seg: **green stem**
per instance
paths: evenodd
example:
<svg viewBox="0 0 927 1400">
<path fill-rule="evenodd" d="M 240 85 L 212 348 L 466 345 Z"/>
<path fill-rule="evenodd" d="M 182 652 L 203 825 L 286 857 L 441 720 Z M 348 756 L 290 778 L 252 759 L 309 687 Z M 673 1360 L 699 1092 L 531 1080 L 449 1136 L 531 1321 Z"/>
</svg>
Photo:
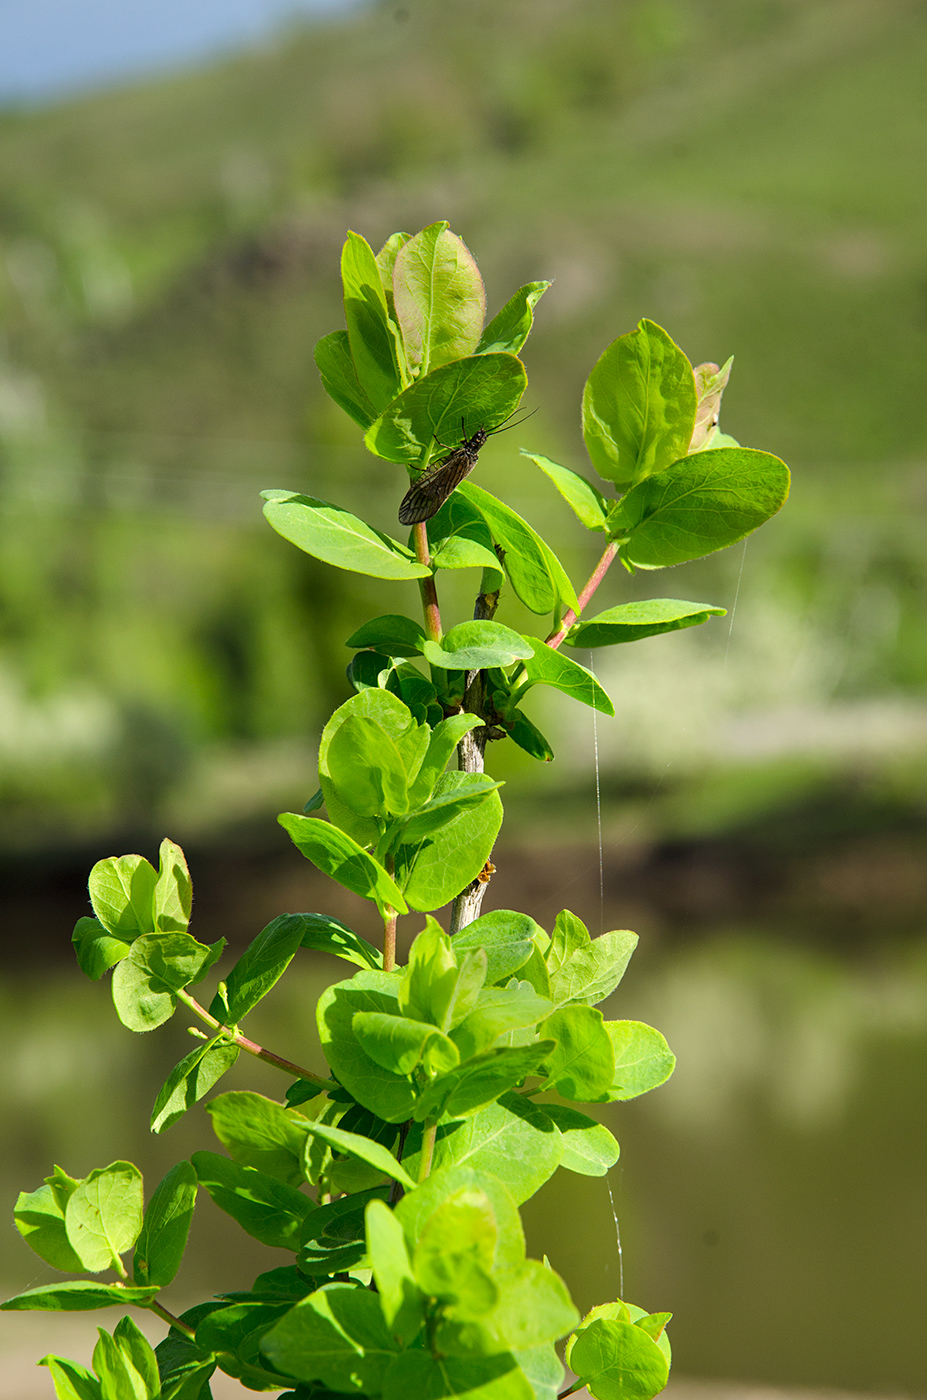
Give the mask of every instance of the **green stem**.
<svg viewBox="0 0 927 1400">
<path fill-rule="evenodd" d="M 577 610 L 568 610 L 558 631 L 547 639 L 546 644 L 552 649 L 557 649 L 590 600 L 607 572 L 617 553 L 618 545 L 616 541 L 610 541 L 585 587 L 579 596 Z"/>
<path fill-rule="evenodd" d="M 297 1064 L 277 1055 L 241 1034 L 225 1026 L 210 1014 L 186 991 L 181 990 L 176 993 L 178 999 L 215 1031 L 223 1031 L 231 1042 L 257 1058 L 280 1069 L 292 1077 L 305 1079 L 323 1089 L 331 1088 L 331 1082 Z"/>
<path fill-rule="evenodd" d="M 565 1400 L 565 1397 L 569 1396 L 583 1387 L 584 1383 L 582 1379 L 578 1379 L 570 1386 L 558 1394 L 557 1400 Z"/>
<path fill-rule="evenodd" d="M 419 580 L 422 599 L 426 631 L 430 640 L 440 642 L 443 634 L 434 574 L 430 573 Z M 430 568 L 431 564 L 426 523 L 422 522 L 413 526 L 413 537 L 417 562 Z"/>
<path fill-rule="evenodd" d="M 425 1181 L 430 1172 L 432 1164 L 436 1137 L 437 1123 L 436 1121 L 426 1127 L 423 1134 L 421 1153 L 421 1161 L 419 1175 L 419 1184 Z"/>
<path fill-rule="evenodd" d="M 156 1300 L 145 1306 L 153 1312 L 170 1326 L 192 1340 L 196 1336 L 194 1328 L 171 1313 Z"/>
</svg>

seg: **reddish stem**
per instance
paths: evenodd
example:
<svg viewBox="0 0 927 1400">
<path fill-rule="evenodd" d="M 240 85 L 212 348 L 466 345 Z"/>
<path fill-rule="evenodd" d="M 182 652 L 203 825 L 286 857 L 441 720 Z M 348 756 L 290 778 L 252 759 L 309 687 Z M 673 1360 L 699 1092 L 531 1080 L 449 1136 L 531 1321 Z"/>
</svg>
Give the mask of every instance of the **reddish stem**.
<svg viewBox="0 0 927 1400">
<path fill-rule="evenodd" d="M 384 922 L 383 969 L 387 973 L 395 969 L 396 955 L 396 943 L 397 911 L 387 906 Z"/>
<path fill-rule="evenodd" d="M 179 991 L 176 996 L 181 1001 L 207 1024 L 215 1030 L 225 1030 L 233 1044 L 265 1062 L 271 1064 L 296 1078 L 306 1079 L 320 1088 L 329 1089 L 331 1082 L 259 1045 L 245 1036 L 226 1027 L 209 1013 L 187 991 Z"/>
<path fill-rule="evenodd" d="M 440 642 L 443 634 L 434 574 L 430 573 L 419 580 L 422 599 L 426 631 L 431 641 Z M 413 536 L 417 561 L 421 564 L 430 568 L 431 561 L 428 542 L 426 522 L 421 522 L 413 526 Z"/>
<path fill-rule="evenodd" d="M 559 631 L 547 640 L 546 644 L 552 649 L 558 649 L 572 626 L 583 611 L 604 577 L 615 557 L 618 547 L 617 542 L 612 541 L 605 549 L 594 571 L 578 599 L 578 609 L 575 611 L 571 609 L 566 613 Z"/>
</svg>

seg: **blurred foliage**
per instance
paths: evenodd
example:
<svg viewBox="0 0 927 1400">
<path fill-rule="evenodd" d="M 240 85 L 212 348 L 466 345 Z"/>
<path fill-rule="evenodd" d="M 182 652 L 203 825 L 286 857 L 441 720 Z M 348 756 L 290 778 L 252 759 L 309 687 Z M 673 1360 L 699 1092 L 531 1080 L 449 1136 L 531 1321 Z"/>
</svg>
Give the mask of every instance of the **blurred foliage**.
<svg viewBox="0 0 927 1400">
<path fill-rule="evenodd" d="M 405 475 L 359 451 L 352 427 L 323 395 L 310 356 L 316 338 L 341 324 L 336 258 L 348 226 L 372 240 L 446 216 L 479 257 L 493 312 L 513 284 L 553 276 L 531 343 L 529 398 L 541 411 L 518 435 L 488 445 L 476 476 L 506 472 L 520 507 L 543 533 L 575 539 L 574 578 L 591 563 L 558 497 L 516 450 L 527 445 L 585 471 L 577 409 L 583 379 L 605 344 L 646 314 L 665 324 L 695 362 L 737 354 L 723 425 L 743 442 L 770 446 L 794 466 L 797 486 L 788 512 L 743 554 L 691 565 L 669 592 L 737 607 L 737 630 L 713 623 L 700 638 L 655 639 L 608 663 L 625 701 L 612 742 L 626 774 L 651 776 L 667 766 L 653 742 L 674 713 L 680 782 L 718 757 L 820 749 L 821 717 L 841 708 L 850 734 L 834 762 L 897 752 L 899 740 L 867 741 L 874 702 L 909 748 L 927 749 L 922 473 L 927 441 L 927 299 L 924 83 L 927 78 L 927 11 L 910 0 L 475 0 L 390 2 L 326 25 L 287 30 L 274 44 L 206 68 L 45 108 L 0 113 L 0 787 L 7 844 L 37 839 L 51 826 L 212 822 L 309 793 L 311 740 L 321 719 L 347 692 L 342 641 L 371 585 L 347 574 L 338 593 L 317 564 L 284 548 L 260 521 L 257 490 L 279 485 L 357 504 L 374 525 L 393 529 Z M 777 735 L 731 739 L 731 714 L 779 714 Z M 651 580 L 614 580 L 602 605 L 650 591 Z M 586 768 L 592 755 L 584 732 L 562 764 Z"/>
</svg>

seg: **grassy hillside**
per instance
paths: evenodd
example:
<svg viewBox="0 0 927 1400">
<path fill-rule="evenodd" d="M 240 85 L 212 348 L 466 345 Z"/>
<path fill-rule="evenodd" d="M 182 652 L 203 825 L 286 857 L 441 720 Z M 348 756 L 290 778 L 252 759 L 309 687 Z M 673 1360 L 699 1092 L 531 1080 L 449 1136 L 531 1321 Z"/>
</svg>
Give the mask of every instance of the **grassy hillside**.
<svg viewBox="0 0 927 1400">
<path fill-rule="evenodd" d="M 390 528 L 402 481 L 358 446 L 352 426 L 323 397 L 310 358 L 314 340 L 340 323 L 336 261 L 347 226 L 374 242 L 444 216 L 478 254 L 493 307 L 528 278 L 554 277 L 526 354 L 537 415 L 521 434 L 492 443 L 477 469 L 484 484 L 504 473 L 524 511 L 545 533 L 575 538 L 553 492 L 516 457 L 523 444 L 583 467 L 576 403 L 585 374 L 606 343 L 645 314 L 663 323 L 696 360 L 737 354 L 724 425 L 742 441 L 780 452 L 797 472 L 789 511 L 742 551 L 630 588 L 737 603 L 736 630 L 651 642 L 602 663 L 621 695 L 621 771 L 662 772 L 668 750 L 685 778 L 740 746 L 740 758 L 817 750 L 821 719 L 842 705 L 852 736 L 827 762 L 886 764 L 927 743 L 920 698 L 927 674 L 922 464 L 927 447 L 927 304 L 925 300 L 927 12 L 912 0 L 466 0 L 404 0 L 322 27 L 293 30 L 265 49 L 202 70 L 0 119 L 0 779 L 12 840 L 62 821 L 107 825 L 129 817 L 207 822 L 309 791 L 312 730 L 343 691 L 343 618 L 363 602 L 363 584 L 351 579 L 344 597 L 328 572 L 289 551 L 261 524 L 256 493 L 263 486 L 307 487 L 345 502 L 362 499 L 371 522 Z M 565 742 L 558 781 L 589 766 L 587 736 Z M 761 743 L 732 730 L 746 710 L 769 721 Z M 680 715 L 678 666 L 687 674 L 687 714 Z M 570 557 L 578 575 L 585 563 L 580 540 Z"/>
</svg>

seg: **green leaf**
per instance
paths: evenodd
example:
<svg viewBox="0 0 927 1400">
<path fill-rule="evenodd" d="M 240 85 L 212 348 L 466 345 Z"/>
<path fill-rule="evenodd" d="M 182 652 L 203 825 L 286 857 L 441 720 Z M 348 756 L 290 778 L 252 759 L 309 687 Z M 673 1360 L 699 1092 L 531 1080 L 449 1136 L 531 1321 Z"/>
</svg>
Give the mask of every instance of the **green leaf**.
<svg viewBox="0 0 927 1400">
<path fill-rule="evenodd" d="M 557 557 L 550 548 L 524 520 L 502 502 L 467 480 L 458 489 L 461 495 L 480 512 L 497 544 L 505 551 L 504 567 L 517 596 L 534 614 L 545 615 L 559 608 L 578 610 L 578 601 L 571 582 Z"/>
<path fill-rule="evenodd" d="M 630 564 L 646 568 L 665 567 L 701 557 L 740 541 L 774 515 L 787 499 L 790 479 L 787 466 L 770 454 L 742 448 L 724 448 L 697 453 L 682 460 L 630 490 L 609 513 L 609 534 L 620 542 L 620 553 Z"/>
<path fill-rule="evenodd" d="M 76 924 L 71 938 L 80 969 L 92 980 L 99 980 L 105 972 L 126 956 L 131 945 L 131 939 L 110 935 L 97 918 L 81 917 Z"/>
<path fill-rule="evenodd" d="M 415 808 L 430 798 L 452 755 L 464 735 L 482 726 L 483 721 L 476 715 L 462 713 L 450 716 L 436 725 L 431 732 L 429 744 L 417 776 L 410 789 L 410 804 Z"/>
<path fill-rule="evenodd" d="M 249 1091 L 231 1091 L 218 1096 L 207 1105 L 214 1132 L 236 1162 L 253 1167 L 290 1185 L 295 1185 L 303 1181 L 302 1160 L 309 1122 L 305 1117 L 262 1095 Z"/>
<path fill-rule="evenodd" d="M 695 380 L 690 362 L 662 328 L 645 318 L 634 331 L 620 337 L 605 350 L 594 367 L 585 386 L 582 411 L 583 432 L 588 453 L 598 474 L 624 490 L 663 470 L 687 452 L 694 426 L 697 402 Z"/>
<path fill-rule="evenodd" d="M 534 644 L 509 628 L 491 621 L 471 621 L 456 625 L 437 643 L 426 640 L 423 645 L 424 655 L 431 665 L 450 670 L 472 670 L 509 666 L 513 661 L 529 658 Z"/>
<path fill-rule="evenodd" d="M 127 1305 L 145 1306 L 156 1297 L 158 1290 L 154 1287 L 129 1287 L 118 1284 L 105 1284 L 81 1279 L 81 1281 L 41 1286 L 26 1291 L 0 1304 L 0 1310 L 13 1311 L 85 1311 Z"/>
<path fill-rule="evenodd" d="M 68 1201 L 65 1213 L 65 1225 L 68 1241 L 88 1272 L 95 1273 L 114 1266 L 114 1260 L 134 1244 L 141 1231 L 143 1215 L 143 1188 L 142 1175 L 132 1163 L 117 1161 L 107 1167 L 93 1170 L 75 1188 Z"/>
<path fill-rule="evenodd" d="M 451 1037 L 459 1051 L 461 1061 L 480 1054 L 491 1048 L 500 1037 L 507 1032 L 535 1026 L 550 1016 L 551 1004 L 525 983 L 504 988 L 488 988 L 481 993 L 476 1005 L 452 1032 Z"/>
<path fill-rule="evenodd" d="M 134 1283 L 141 1285 L 153 1284 L 162 1287 L 173 1281 L 182 1260 L 195 1206 L 197 1183 L 195 1171 L 189 1162 L 183 1161 L 172 1168 L 158 1185 L 146 1209 L 141 1232 L 136 1243 L 133 1264 Z"/>
<path fill-rule="evenodd" d="M 378 968 L 382 966 L 382 953 L 339 921 L 328 915 L 309 913 L 295 916 L 301 919 L 303 927 L 301 946 L 308 949 L 329 953 L 362 968 Z"/>
<path fill-rule="evenodd" d="M 478 353 L 501 351 L 517 354 L 525 343 L 533 324 L 533 310 L 542 295 L 551 285 L 551 281 L 536 281 L 524 285 L 515 293 L 485 328 L 476 348 Z"/>
<path fill-rule="evenodd" d="M 348 341 L 358 381 L 378 413 L 398 394 L 402 386 L 389 319 L 387 304 L 379 268 L 372 250 L 366 240 L 354 232 L 349 232 L 343 249 L 341 266 Z"/>
<path fill-rule="evenodd" d="M 537 1260 L 526 1260 L 518 1264 L 496 1272 L 493 1277 L 500 1290 L 499 1302 L 491 1315 L 483 1321 L 483 1326 L 495 1335 L 500 1350 L 514 1350 L 529 1348 L 559 1339 L 577 1325 L 579 1317 L 563 1281 L 553 1270 Z"/>
<path fill-rule="evenodd" d="M 553 1042 L 543 1040 L 528 1046 L 495 1049 L 475 1057 L 435 1082 L 418 1098 L 413 1111 L 414 1118 L 420 1122 L 443 1117 L 449 1119 L 468 1116 L 537 1071 L 553 1048 Z"/>
<path fill-rule="evenodd" d="M 160 1400 L 161 1387 L 156 1356 L 148 1341 L 130 1316 L 125 1316 L 117 1323 L 113 1333 L 113 1339 L 129 1368 L 129 1381 L 137 1385 L 136 1376 L 141 1383 L 141 1394 L 144 1400 Z"/>
<path fill-rule="evenodd" d="M 669 1371 L 668 1359 L 656 1342 L 641 1328 L 621 1320 L 597 1318 L 579 1331 L 571 1349 L 569 1363 L 574 1371 L 597 1400 L 650 1400 L 666 1387 Z"/>
<path fill-rule="evenodd" d="M 415 775 L 409 773 L 403 755 L 388 733 L 372 718 L 350 714 L 333 734 L 327 750 L 326 761 L 329 779 L 341 801 L 358 815 L 365 818 L 399 816 L 405 815 L 409 809 L 408 783 Z"/>
<path fill-rule="evenodd" d="M 516 708 L 511 719 L 505 721 L 505 728 L 510 738 L 521 748 L 539 761 L 548 762 L 553 760 L 554 754 L 549 742 L 531 720 Z"/>
<path fill-rule="evenodd" d="M 433 566 L 437 568 L 453 568 L 474 567 L 479 560 L 484 571 L 480 590 L 485 593 L 500 588 L 504 580 L 504 572 L 495 551 L 492 535 L 481 514 L 458 491 L 454 491 L 426 525 Z"/>
<path fill-rule="evenodd" d="M 408 1351 L 397 1357 L 386 1373 L 382 1400 L 452 1400 L 458 1396 L 471 1400 L 533 1400 L 534 1393 L 530 1384 L 511 1355 L 506 1354 L 465 1359 L 448 1356 L 435 1361 L 424 1351 Z"/>
<path fill-rule="evenodd" d="M 614 1077 L 615 1061 L 611 1040 L 605 1028 L 602 1013 L 588 1006 L 572 1005 L 556 1011 L 540 1029 L 541 1035 L 556 1040 L 556 1048 L 544 1064 L 549 1074 L 545 1087 L 555 1090 L 563 1097 L 584 1102 L 602 1101 L 605 1097 Z"/>
<path fill-rule="evenodd" d="M 119 938 L 132 939 L 140 933 L 154 931 L 153 899 L 158 877 L 150 863 L 138 854 L 104 859 L 94 865 L 89 878 L 89 892 L 95 915 L 107 932 Z"/>
<path fill-rule="evenodd" d="M 396 883 L 383 867 L 345 832 L 320 819 L 285 812 L 277 818 L 302 854 L 324 873 L 351 891 L 374 902 L 382 913 L 388 905 L 402 913 L 408 913 L 408 907 Z"/>
<path fill-rule="evenodd" d="M 336 567 L 378 578 L 397 580 L 417 579 L 429 575 L 430 569 L 418 563 L 410 550 L 341 507 L 307 495 L 281 490 L 262 492 L 265 499 L 264 514 L 275 531 L 304 552 Z"/>
<path fill-rule="evenodd" d="M 388 1122 L 399 1123 L 410 1118 L 415 1093 L 405 1077 L 392 1074 L 375 1063 L 359 1045 L 353 1031 L 353 1017 L 358 1012 L 377 1012 L 399 1015 L 398 988 L 399 980 L 395 975 L 376 971 L 361 972 L 350 979 L 327 988 L 317 1004 L 317 1021 L 323 1053 L 333 1073 L 355 1100 Z"/>
<path fill-rule="evenodd" d="M 186 933 L 156 933 L 137 937 L 127 955 L 117 966 L 113 976 L 112 995 L 119 1019 L 130 1029 L 141 1032 L 152 1030 L 170 1019 L 176 1007 L 176 993 L 188 985 L 200 981 L 221 955 L 225 945 L 224 938 L 212 945 L 202 945 Z"/>
<path fill-rule="evenodd" d="M 645 1023 L 629 1021 L 605 1022 L 605 1029 L 610 1038 L 614 1052 L 615 1066 L 614 1078 L 608 1097 L 610 1101 L 628 1100 L 647 1092 L 665 1082 L 673 1072 L 676 1060 L 662 1034 Z"/>
<path fill-rule="evenodd" d="M 393 272 L 393 291 L 396 316 L 400 326 L 408 364 L 414 376 L 426 375 L 438 366 L 464 358 L 474 351 L 480 339 L 485 311 L 485 290 L 475 261 L 460 238 L 450 231 L 446 222 L 442 221 L 429 226 L 403 244 L 396 255 Z"/>
<path fill-rule="evenodd" d="M 33 1193 L 20 1192 L 14 1210 L 14 1222 L 23 1239 L 38 1256 L 59 1271 L 77 1273 L 83 1270 L 84 1264 L 69 1242 L 65 1227 L 65 1210 L 68 1198 L 79 1183 L 56 1168 L 55 1175 Z"/>
<path fill-rule="evenodd" d="M 347 647 L 364 648 L 371 647 L 390 657 L 397 656 L 405 657 L 421 655 L 425 634 L 420 624 L 402 615 L 387 614 L 376 618 L 362 625 L 345 641 Z"/>
<path fill-rule="evenodd" d="M 479 917 L 454 936 L 453 947 L 459 959 L 462 951 L 484 948 L 488 960 L 487 985 L 504 981 L 521 968 L 531 955 L 534 935 L 540 928 L 530 916 L 510 910 L 495 910 Z"/>
<path fill-rule="evenodd" d="M 334 1126 L 311 1121 L 307 1125 L 310 1136 L 319 1138 L 338 1151 L 366 1162 L 409 1189 L 414 1188 L 415 1183 L 391 1152 L 381 1144 L 366 1137 Z"/>
<path fill-rule="evenodd" d="M 240 1049 L 221 1034 L 213 1039 L 196 1047 L 173 1068 L 158 1094 L 152 1110 L 150 1125 L 152 1133 L 160 1134 L 172 1126 L 196 1103 L 202 1098 L 237 1060 Z"/>
<path fill-rule="evenodd" d="M 563 1139 L 563 1154 L 561 1165 L 565 1168 L 581 1175 L 600 1177 L 606 1175 L 609 1168 L 619 1160 L 620 1146 L 609 1129 L 586 1115 L 566 1106 L 548 1103 L 536 1107 L 550 1118 Z"/>
<path fill-rule="evenodd" d="M 502 821 L 502 805 L 497 793 L 492 792 L 475 806 L 464 810 L 439 829 L 418 843 L 402 843 L 395 853 L 396 875 L 409 908 L 423 912 L 432 911 L 446 904 L 480 874 L 491 852 Z M 449 793 L 459 795 L 467 788 L 481 789 L 483 774 L 447 772 L 440 779 L 435 789 L 435 797 L 442 797 Z"/>
<path fill-rule="evenodd" d="M 366 1255 L 365 1211 L 372 1200 L 383 1201 L 389 1193 L 390 1186 L 380 1185 L 338 1198 L 322 1206 L 307 1216 L 300 1238 L 300 1252 L 297 1260 L 299 1268 L 305 1274 L 327 1277 L 338 1272 L 354 1268 Z M 298 1297 L 306 1296 L 316 1288 L 314 1282 L 309 1288 L 304 1287 Z"/>
<path fill-rule="evenodd" d="M 607 512 L 609 503 L 599 490 L 584 477 L 544 456 L 522 449 L 520 454 L 532 460 L 547 475 L 583 525 L 589 530 L 600 532 L 605 530 Z"/>
<path fill-rule="evenodd" d="M 620 982 L 638 940 L 636 934 L 623 930 L 604 933 L 585 946 L 578 948 L 567 957 L 561 967 L 551 974 L 550 982 L 552 999 L 558 1007 L 574 1001 L 591 1005 L 602 1000 L 610 994 Z"/>
<path fill-rule="evenodd" d="M 566 642 L 569 646 L 591 648 L 634 641 L 651 636 L 702 624 L 712 616 L 724 616 L 726 609 L 705 604 L 686 602 L 673 599 L 652 599 L 617 606 L 586 620 L 578 621 L 567 635 Z"/>
<path fill-rule="evenodd" d="M 404 845 L 415 843 L 434 835 L 463 813 L 479 805 L 492 793 L 505 784 L 500 781 L 495 781 L 483 774 L 469 774 L 482 781 L 469 783 L 460 791 L 447 791 L 427 802 L 402 823 L 400 839 Z"/>
<path fill-rule="evenodd" d="M 303 1193 L 252 1167 L 244 1166 L 209 1151 L 197 1151 L 191 1158 L 199 1182 L 207 1191 L 217 1206 L 231 1216 L 251 1236 L 270 1246 L 293 1250 L 297 1248 L 301 1225 L 307 1214 L 315 1208 L 313 1202 Z"/>
<path fill-rule="evenodd" d="M 491 544 L 491 539 L 486 530 L 476 525 L 465 527 L 458 532 L 444 538 L 432 555 L 432 564 L 436 569 L 451 570 L 478 567 L 484 570 L 496 571 L 501 585 L 503 574 Z M 486 538 L 473 538 L 478 533 L 485 533 Z"/>
<path fill-rule="evenodd" d="M 418 724 L 404 701 L 385 689 L 364 689 L 339 706 L 323 729 L 319 747 L 319 772 L 321 786 L 331 821 L 361 846 L 375 846 L 381 837 L 381 825 L 374 818 L 361 816 L 343 801 L 333 780 L 329 765 L 329 753 L 331 745 L 340 728 L 349 718 L 358 717 L 372 720 L 384 730 L 408 762 L 410 771 L 417 772 L 427 752 L 430 736 L 427 726 Z"/>
<path fill-rule="evenodd" d="M 152 900 L 155 929 L 160 932 L 186 931 L 192 913 L 192 883 L 184 854 L 180 846 L 166 838 L 161 844 L 159 856 L 159 871 Z"/>
<path fill-rule="evenodd" d="M 400 249 L 412 237 L 406 232 L 396 232 L 389 237 L 376 255 L 376 260 L 388 305 L 391 303 L 393 295 L 393 272 L 396 258 Z"/>
<path fill-rule="evenodd" d="M 584 923 L 569 910 L 563 910 L 557 915 L 546 956 L 547 965 L 551 972 L 556 971 L 571 954 L 579 949 L 587 947 L 591 941 L 588 930 Z"/>
<path fill-rule="evenodd" d="M 376 1395 L 382 1390 L 384 1372 L 398 1349 L 388 1330 L 377 1296 L 365 1288 L 345 1283 L 331 1283 L 296 1304 L 263 1338 L 262 1349 L 275 1367 L 304 1381 L 319 1380 L 324 1385 L 341 1393 Z"/>
<path fill-rule="evenodd" d="M 216 1358 L 202 1353 L 192 1340 L 172 1327 L 168 1334 L 155 1349 L 162 1385 L 162 1400 L 212 1400 L 208 1382 L 216 1367 Z M 223 1305 L 218 1301 L 189 1310 L 181 1318 L 193 1327 L 212 1308 L 219 1309 Z"/>
<path fill-rule="evenodd" d="M 196 1327 L 196 1343 L 203 1352 L 218 1354 L 221 1369 L 227 1374 L 239 1378 L 248 1389 L 279 1389 L 280 1385 L 288 1383 L 292 1377 L 277 1375 L 265 1364 L 260 1354 L 260 1346 L 264 1335 L 287 1311 L 290 1305 L 287 1301 L 259 1301 L 252 1298 L 235 1302 L 212 1311 L 201 1319 Z"/>
<path fill-rule="evenodd" d="M 491 1276 L 497 1244 L 497 1227 L 490 1199 L 481 1189 L 463 1188 L 444 1200 L 425 1222 L 412 1255 L 412 1267 L 417 1282 L 423 1292 L 445 1305 L 446 1315 L 456 1320 L 472 1320 L 491 1312 L 498 1302 L 499 1292 Z M 447 1351 L 440 1328 L 434 1342 L 439 1351 Z"/>
<path fill-rule="evenodd" d="M 77 1362 L 53 1355 L 46 1355 L 37 1364 L 49 1368 L 58 1400 L 102 1400 L 99 1380 L 88 1370 Z"/>
<path fill-rule="evenodd" d="M 424 1317 L 421 1294 L 411 1269 L 403 1228 L 398 1218 L 383 1201 L 374 1199 L 367 1205 L 365 1214 L 367 1253 L 386 1322 L 393 1335 L 406 1346 L 412 1342 L 420 1330 Z"/>
<path fill-rule="evenodd" d="M 412 1192 L 405 1194 L 395 1207 L 395 1214 L 403 1227 L 408 1248 L 411 1255 L 432 1213 L 446 1200 L 462 1189 L 477 1190 L 486 1194 L 491 1202 L 497 1230 L 495 1267 L 520 1263 L 525 1258 L 525 1240 L 521 1221 L 514 1199 L 501 1180 L 484 1169 L 468 1164 L 448 1167 L 434 1167 L 430 1175 Z M 441 1132 L 439 1128 L 438 1145 L 441 1141 Z M 549 1132 L 551 1140 L 556 1135 Z"/>
<path fill-rule="evenodd" d="M 353 1020 L 354 1033 L 365 1052 L 380 1066 L 396 1074 L 409 1075 L 424 1058 L 429 1067 L 439 1072 L 446 1072 L 456 1066 L 460 1060 L 456 1045 L 435 1026 L 400 1016 L 391 1016 L 380 1013 L 361 1012 L 356 1014 Z"/>
<path fill-rule="evenodd" d="M 229 1025 L 235 1025 L 251 1011 L 273 987 L 285 971 L 302 942 L 306 931 L 306 916 L 301 914 L 282 914 L 273 920 L 259 933 L 233 967 L 225 980 L 227 1011 L 217 997 L 210 1006 L 210 1013 Z"/>
<path fill-rule="evenodd" d="M 527 376 L 523 363 L 513 355 L 494 353 L 467 357 L 444 364 L 416 381 L 393 401 L 366 433 L 365 444 L 374 454 L 392 462 L 425 465 L 428 457 L 437 455 L 436 446 L 454 447 L 482 426 L 491 433 L 516 409 L 527 386 Z"/>
<path fill-rule="evenodd" d="M 557 1169 L 563 1154 L 563 1145 L 544 1110 L 519 1093 L 509 1092 L 464 1120 L 439 1129 L 434 1156 L 434 1168 L 471 1168 L 478 1172 L 489 1172 L 500 1181 L 518 1205 L 530 1198 Z M 403 1159 L 411 1173 L 417 1169 L 417 1156 L 408 1146 Z"/>
<path fill-rule="evenodd" d="M 526 1349 L 518 1349 L 512 1353 L 520 1368 L 532 1385 L 535 1400 L 556 1400 L 564 1379 L 564 1370 L 552 1343 L 544 1343 L 539 1346 Z"/>
<path fill-rule="evenodd" d="M 517 692 L 519 696 L 532 686 L 538 684 L 546 684 L 606 715 L 614 716 L 614 708 L 610 699 L 591 671 L 536 638 L 526 637 L 526 641 L 533 647 L 535 653 L 524 663 L 528 681 L 520 685 Z"/>
<path fill-rule="evenodd" d="M 359 381 L 350 350 L 348 332 L 340 329 L 323 337 L 315 344 L 314 357 L 324 388 L 329 395 L 362 430 L 366 430 L 377 416 L 377 412 Z"/>
</svg>

